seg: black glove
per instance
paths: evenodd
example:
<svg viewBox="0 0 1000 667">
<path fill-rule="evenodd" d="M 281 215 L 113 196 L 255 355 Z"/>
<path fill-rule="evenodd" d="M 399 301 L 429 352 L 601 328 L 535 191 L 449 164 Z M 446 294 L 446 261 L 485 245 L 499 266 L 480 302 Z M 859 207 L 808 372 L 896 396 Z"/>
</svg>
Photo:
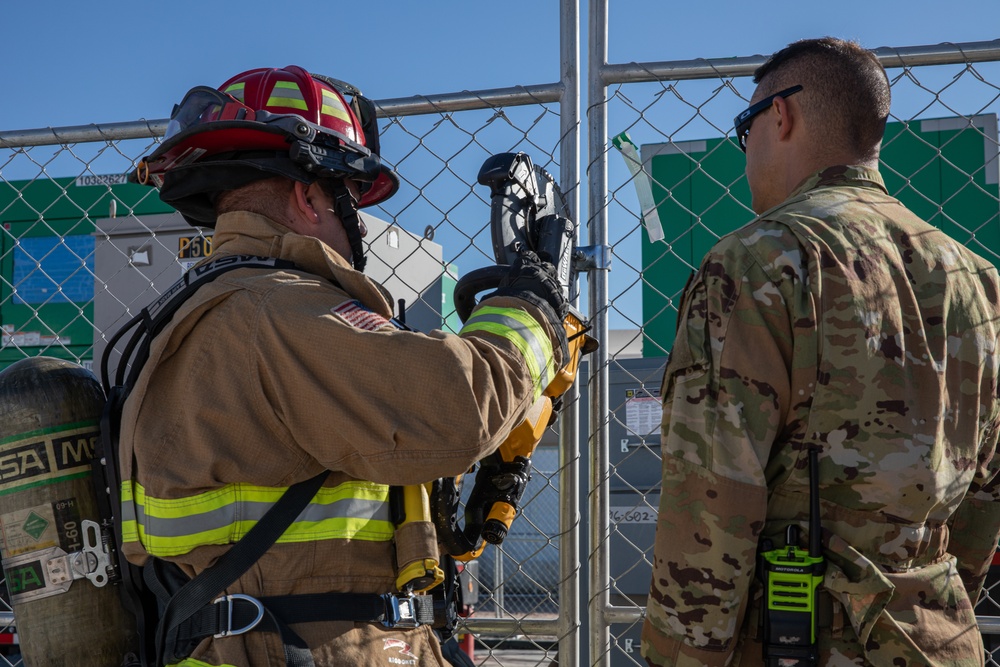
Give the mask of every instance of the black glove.
<svg viewBox="0 0 1000 667">
<path fill-rule="evenodd" d="M 552 322 L 554 328 L 563 329 L 563 321 L 569 310 L 569 304 L 557 279 L 555 269 L 551 263 L 541 261 L 534 252 L 524 250 L 510 267 L 507 273 L 500 281 L 497 290 L 486 297 L 505 296 L 520 298 L 541 308 L 548 313 L 548 309 L 541 305 L 543 303 L 550 307 L 555 317 Z"/>
</svg>

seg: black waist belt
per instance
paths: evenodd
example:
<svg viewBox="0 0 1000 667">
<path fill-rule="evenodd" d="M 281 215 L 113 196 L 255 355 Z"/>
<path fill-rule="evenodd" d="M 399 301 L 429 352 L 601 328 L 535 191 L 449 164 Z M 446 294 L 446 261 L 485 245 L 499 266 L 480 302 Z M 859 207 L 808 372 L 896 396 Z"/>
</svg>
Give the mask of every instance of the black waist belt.
<svg viewBox="0 0 1000 667">
<path fill-rule="evenodd" d="M 254 630 L 278 632 L 284 647 L 286 667 L 314 667 L 309 647 L 288 625 L 302 622 L 329 621 L 378 622 L 389 627 L 414 627 L 434 620 L 432 596 L 404 596 L 368 594 L 329 593 L 282 596 L 258 599 L 244 594 L 219 594 L 231 585 L 270 548 L 315 495 L 329 473 L 325 471 L 315 477 L 291 486 L 245 536 L 211 566 L 189 581 L 176 565 L 156 558 L 149 559 L 144 567 L 143 578 L 148 588 L 159 600 L 161 614 L 156 632 L 156 653 L 159 664 L 170 663 L 190 656 L 198 642 L 207 637 L 223 637 L 241 634 Z"/>
<path fill-rule="evenodd" d="M 389 594 L 320 593 L 257 598 L 241 594 L 224 595 L 194 613 L 178 630 L 177 642 L 199 641 L 210 636 L 218 638 L 242 634 L 250 631 L 271 629 L 271 623 L 260 624 L 269 615 L 281 626 L 307 622 L 332 621 L 367 622 L 379 623 L 390 628 L 410 628 L 432 623 L 434 619 L 432 595 L 400 596 Z"/>
</svg>

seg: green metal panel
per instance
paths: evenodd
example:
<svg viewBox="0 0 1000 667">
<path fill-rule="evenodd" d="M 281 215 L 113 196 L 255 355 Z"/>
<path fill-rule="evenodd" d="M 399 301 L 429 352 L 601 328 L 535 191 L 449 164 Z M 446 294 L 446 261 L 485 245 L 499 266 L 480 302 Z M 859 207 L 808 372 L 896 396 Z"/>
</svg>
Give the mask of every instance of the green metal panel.
<svg viewBox="0 0 1000 667">
<path fill-rule="evenodd" d="M 458 333 L 461 329 L 463 324 L 456 311 L 454 300 L 454 289 L 457 284 L 458 268 L 454 263 L 449 263 L 445 265 L 440 281 L 442 296 L 441 315 L 442 313 L 442 329 L 454 333 Z"/>
<path fill-rule="evenodd" d="M 652 176 L 652 192 L 665 237 L 663 242 L 652 244 L 646 235 L 642 236 L 643 294 L 643 357 L 664 356 L 669 351 L 676 327 L 677 308 L 684 286 L 704 255 L 721 236 L 745 224 L 753 216 L 749 206 L 750 196 L 744 173 L 743 154 L 731 139 L 720 138 L 708 140 L 644 146 L 641 153 L 646 172 Z"/>
<path fill-rule="evenodd" d="M 93 345 L 94 243 L 94 221 L 111 215 L 113 205 L 116 216 L 168 213 L 173 210 L 161 202 L 155 190 L 144 186 L 120 182 L 120 177 L 85 176 L 78 179 L 69 178 L 0 182 L 0 222 L 4 230 L 0 237 L 0 321 L 4 328 L 3 344 L 0 348 L 0 369 L 28 355 L 44 355 L 84 362 L 91 361 Z"/>
<path fill-rule="evenodd" d="M 889 124 L 884 142 L 882 173 L 889 191 L 919 215 L 971 249 L 996 263 L 1000 246 L 1000 206 L 998 202 L 997 128 L 996 115 L 986 115 L 970 118 L 949 118 Z"/>
<path fill-rule="evenodd" d="M 640 149 L 645 172 L 651 176 L 654 199 L 665 237 L 663 242 L 651 243 L 644 233 L 641 244 L 643 274 L 643 357 L 661 356 L 670 349 L 675 334 L 677 309 L 685 282 L 717 239 L 751 220 L 750 195 L 744 173 L 746 159 L 733 140 L 725 137 L 700 141 L 645 145 Z M 911 210 L 994 263 L 1000 263 L 1000 172 L 997 155 L 997 117 L 991 114 L 967 118 L 961 117 L 888 123 L 883 144 L 880 170 L 890 193 L 899 198 Z"/>
</svg>

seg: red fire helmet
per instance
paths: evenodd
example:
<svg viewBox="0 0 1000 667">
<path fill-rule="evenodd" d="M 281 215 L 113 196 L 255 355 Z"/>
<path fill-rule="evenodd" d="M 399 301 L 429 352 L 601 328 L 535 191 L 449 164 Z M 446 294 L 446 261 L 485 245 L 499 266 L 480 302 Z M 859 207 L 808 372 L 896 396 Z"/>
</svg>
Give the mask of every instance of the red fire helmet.
<svg viewBox="0 0 1000 667">
<path fill-rule="evenodd" d="M 391 197 L 399 187 L 398 177 L 380 158 L 375 105 L 356 88 L 345 82 L 308 72 L 297 65 L 283 68 L 258 68 L 236 75 L 217 88 L 202 86 L 191 89 L 174 109 L 163 140 L 153 153 L 142 159 L 130 178 L 136 182 L 160 186 L 162 199 L 182 212 L 190 221 L 211 226 L 210 200 L 213 192 L 232 188 L 260 179 L 278 175 L 309 183 L 319 178 L 354 179 L 362 188 L 361 208 L 377 204 Z"/>
</svg>

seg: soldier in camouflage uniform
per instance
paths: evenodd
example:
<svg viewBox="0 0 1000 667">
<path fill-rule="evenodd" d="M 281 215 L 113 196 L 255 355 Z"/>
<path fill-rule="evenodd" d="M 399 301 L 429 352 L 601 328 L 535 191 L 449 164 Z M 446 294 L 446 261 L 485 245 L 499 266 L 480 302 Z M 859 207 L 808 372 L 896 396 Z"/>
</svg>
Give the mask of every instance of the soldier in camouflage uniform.
<svg viewBox="0 0 1000 667">
<path fill-rule="evenodd" d="M 879 147 L 889 109 L 889 83 L 876 57 L 853 43 L 826 38 L 797 42 L 773 55 L 755 74 L 754 105 L 737 118 L 737 135 L 747 154 L 747 174 L 758 218 L 717 242 L 684 292 L 677 333 L 663 384 L 663 485 L 642 651 L 649 665 L 763 665 L 758 627 L 762 595 L 755 574 L 755 556 L 761 537 L 783 546 L 786 526 L 798 524 L 803 548 L 808 538 L 808 447 L 818 447 L 823 549 L 828 565 L 818 596 L 820 665 L 932 666 L 984 664 L 984 651 L 973 610 L 1000 533 L 998 354 L 1000 311 L 997 271 L 992 265 L 910 212 L 888 193 L 877 170 Z"/>
</svg>

